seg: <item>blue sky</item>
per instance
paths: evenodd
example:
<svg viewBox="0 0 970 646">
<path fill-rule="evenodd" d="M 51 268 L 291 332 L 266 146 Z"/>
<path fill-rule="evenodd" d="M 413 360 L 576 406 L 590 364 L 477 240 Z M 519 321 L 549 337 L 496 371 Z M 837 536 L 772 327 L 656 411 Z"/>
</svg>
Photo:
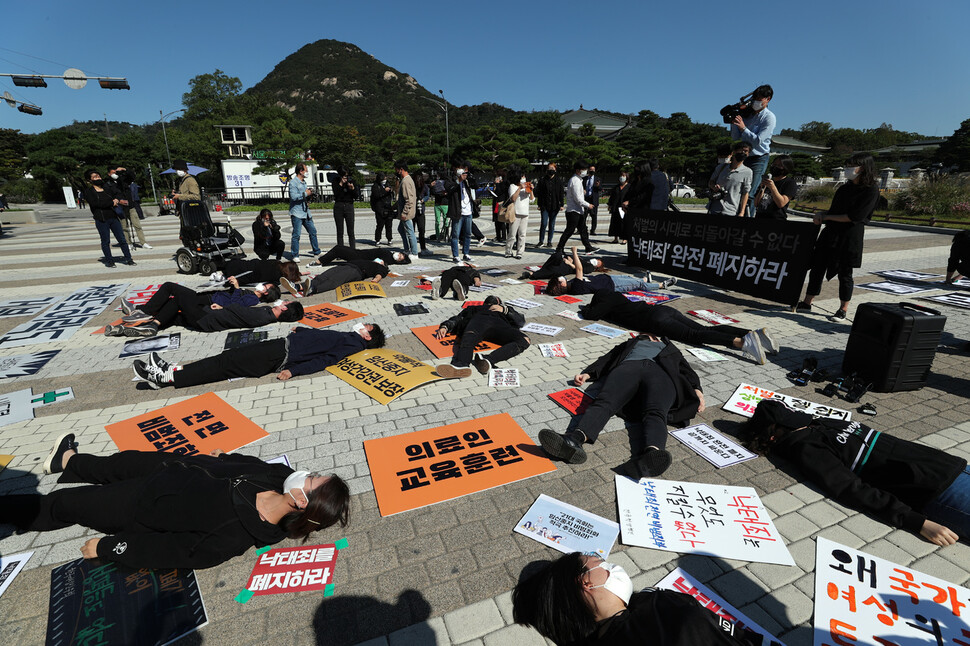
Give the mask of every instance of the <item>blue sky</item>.
<svg viewBox="0 0 970 646">
<path fill-rule="evenodd" d="M 410 75 L 432 92 L 442 89 L 452 105 L 495 102 L 519 110 L 598 108 L 627 113 L 649 108 L 663 116 L 684 111 L 695 121 L 718 123 L 720 107 L 767 81 L 776 89 L 772 107 L 781 129 L 813 120 L 866 129 L 890 122 L 896 129 L 946 137 L 970 116 L 970 52 L 963 35 L 970 13 L 966 0 L 795 3 L 665 2 L 596 3 L 590 2 L 471 3 L 332 2 L 270 3 L 247 0 L 152 3 L 139 2 L 86 5 L 58 0 L 41 3 L 5 2 L 0 57 L 0 72 L 61 74 L 66 67 L 76 67 L 91 75 L 127 76 L 131 92 L 101 90 L 95 82 L 76 92 L 53 79 L 47 89 L 19 88 L 0 77 L 0 90 L 43 107 L 44 116 L 28 116 L 0 104 L 0 126 L 34 133 L 78 120 L 103 119 L 147 123 L 179 107 L 190 77 L 219 68 L 250 86 L 262 79 L 278 62 L 308 42 L 328 37 L 353 43 L 386 64 Z"/>
</svg>

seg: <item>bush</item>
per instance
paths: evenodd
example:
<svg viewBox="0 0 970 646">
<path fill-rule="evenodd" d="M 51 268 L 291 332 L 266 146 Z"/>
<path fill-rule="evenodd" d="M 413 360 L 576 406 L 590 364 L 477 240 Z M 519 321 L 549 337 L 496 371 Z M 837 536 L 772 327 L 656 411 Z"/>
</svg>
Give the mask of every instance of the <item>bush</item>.
<svg viewBox="0 0 970 646">
<path fill-rule="evenodd" d="M 8 182 L 1 187 L 0 190 L 4 195 L 9 204 L 33 204 L 41 201 L 43 193 L 43 184 L 39 180 L 33 179 L 20 179 Z"/>
<path fill-rule="evenodd" d="M 830 202 L 834 196 L 837 189 L 831 185 L 820 185 L 807 186 L 803 187 L 799 192 L 797 196 L 797 200 L 803 202 Z"/>
<path fill-rule="evenodd" d="M 970 181 L 964 177 L 943 177 L 930 179 L 914 183 L 907 189 L 896 194 L 893 199 L 893 208 L 914 215 L 948 216 L 965 217 L 970 213 Z"/>
</svg>

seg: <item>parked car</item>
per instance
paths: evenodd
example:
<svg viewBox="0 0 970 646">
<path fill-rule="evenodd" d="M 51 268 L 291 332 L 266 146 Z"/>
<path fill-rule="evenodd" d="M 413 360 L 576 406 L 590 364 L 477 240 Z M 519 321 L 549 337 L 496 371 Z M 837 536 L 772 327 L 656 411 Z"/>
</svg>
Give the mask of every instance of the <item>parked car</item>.
<svg viewBox="0 0 970 646">
<path fill-rule="evenodd" d="M 695 189 L 684 184 L 677 183 L 673 187 L 670 193 L 671 197 L 684 198 L 692 198 L 697 196 L 697 192 Z"/>
</svg>

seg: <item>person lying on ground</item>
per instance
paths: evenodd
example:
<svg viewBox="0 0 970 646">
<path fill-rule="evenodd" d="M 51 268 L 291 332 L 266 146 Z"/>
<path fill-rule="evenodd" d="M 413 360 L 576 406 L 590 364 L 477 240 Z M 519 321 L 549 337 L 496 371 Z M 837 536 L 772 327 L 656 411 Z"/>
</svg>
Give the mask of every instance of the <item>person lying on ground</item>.
<svg viewBox="0 0 970 646">
<path fill-rule="evenodd" d="M 835 500 L 892 526 L 918 534 L 936 545 L 945 546 L 970 538 L 970 470 L 966 459 L 930 446 L 897 438 L 857 422 L 820 418 L 790 408 L 778 400 L 762 400 L 740 432 L 748 447 L 759 454 L 780 456 L 791 461 L 814 483 Z"/>
<path fill-rule="evenodd" d="M 203 329 L 212 325 L 212 319 L 201 327 L 199 322 L 216 312 L 231 309 L 242 313 L 233 317 L 242 317 L 246 321 L 252 319 L 254 325 L 237 325 L 232 327 L 256 327 L 277 320 L 268 314 L 269 308 L 255 308 L 260 303 L 275 303 L 280 297 L 279 287 L 271 283 L 262 283 L 251 289 L 240 289 L 238 281 L 233 277 L 228 280 L 229 290 L 199 292 L 172 282 L 163 283 L 156 293 L 143 305 L 135 307 L 122 298 L 121 307 L 124 314 L 121 325 L 106 325 L 104 336 L 150 337 L 155 335 L 161 330 L 176 325 L 196 330 L 211 331 L 231 328 Z M 220 320 L 225 317 L 215 317 Z"/>
<path fill-rule="evenodd" d="M 603 291 L 595 293 L 589 305 L 578 308 L 585 320 L 603 320 L 638 332 L 654 334 L 692 345 L 717 345 L 741 350 L 744 355 L 760 365 L 767 363 L 765 353 L 777 354 L 781 348 L 765 328 L 751 330 L 727 325 L 705 326 L 667 305 L 642 302 L 632 302 L 620 293 Z"/>
<path fill-rule="evenodd" d="M 961 231 L 954 235 L 947 263 L 947 268 L 945 280 L 946 284 L 951 284 L 955 281 L 965 276 L 970 276 L 970 231 Z"/>
<path fill-rule="evenodd" d="M 349 488 L 340 477 L 293 470 L 284 464 L 267 464 L 258 458 L 215 450 L 208 455 L 179 455 L 168 452 L 125 451 L 108 456 L 79 455 L 74 434 L 68 432 L 58 439 L 45 465 L 46 473 L 62 473 L 59 483 L 89 483 L 85 486 L 57 490 L 50 494 L 7 495 L 0 498 L 0 523 L 11 523 L 22 531 L 51 531 L 79 524 L 107 535 L 86 541 L 81 549 L 83 557 L 138 568 L 205 568 L 215 566 L 252 548 L 275 544 L 287 538 L 307 540 L 312 532 L 340 523 L 347 525 L 350 499 Z"/>
<path fill-rule="evenodd" d="M 572 552 L 547 563 L 530 575 L 523 574 L 512 593 L 513 620 L 518 624 L 532 627 L 545 637 L 560 645 L 585 646 L 763 646 L 763 636 L 721 618 L 703 606 L 692 596 L 678 592 L 651 588 L 636 593 L 629 574 L 619 565 L 609 563 L 598 557 Z"/>
<path fill-rule="evenodd" d="M 464 301 L 471 286 L 481 287 L 482 281 L 481 274 L 473 267 L 461 265 L 452 267 L 444 271 L 441 275 L 441 285 L 436 289 L 432 284 L 431 296 L 433 300 L 446 297 L 449 291 L 452 291 L 456 300 Z"/>
<path fill-rule="evenodd" d="M 237 278 L 240 284 L 270 283 L 282 285 L 281 279 L 285 278 L 293 284 L 300 282 L 301 272 L 298 264 L 294 262 L 265 259 L 232 259 L 227 262 L 222 272 L 225 276 Z"/>
<path fill-rule="evenodd" d="M 549 280 L 546 289 L 546 293 L 553 296 L 559 296 L 565 294 L 575 295 L 588 294 L 594 294 L 599 291 L 625 292 L 638 291 L 655 291 L 659 289 L 668 289 L 678 282 L 675 277 L 671 277 L 660 283 L 647 282 L 642 279 L 630 276 L 610 275 L 602 274 L 586 277 L 578 254 L 577 247 L 572 247 L 572 254 L 574 269 L 574 278 L 568 280 L 563 276 L 555 277 Z"/>
<path fill-rule="evenodd" d="M 519 330 L 525 323 L 524 316 L 495 296 L 489 295 L 481 305 L 464 308 L 456 315 L 442 322 L 435 334 L 435 338 L 442 339 L 451 333 L 455 335 L 454 353 L 450 364 L 443 364 L 436 367 L 436 373 L 445 378 L 464 378 L 472 375 L 471 363 L 481 375 L 487 375 L 493 366 L 499 362 L 507 360 L 526 350 L 530 344 L 530 339 Z M 486 356 L 475 356 L 475 348 L 484 341 L 500 345 Z"/>
<path fill-rule="evenodd" d="M 524 271 L 520 278 L 525 279 L 540 280 L 558 277 L 564 275 L 574 275 L 575 267 L 572 255 L 564 256 L 556 250 L 548 257 L 538 271 Z M 609 272 L 602 259 L 596 258 L 580 258 L 580 262 L 585 274 L 591 274 L 595 272 Z"/>
<path fill-rule="evenodd" d="M 179 388 L 223 381 L 231 378 L 264 376 L 276 372 L 278 379 L 284 381 L 296 376 L 312 374 L 323 370 L 350 355 L 368 349 L 384 347 L 385 335 L 379 325 L 357 324 L 352 332 L 321 330 L 300 326 L 296 327 L 284 338 L 268 340 L 226 350 L 219 354 L 192 362 L 182 366 L 165 361 L 156 353 L 151 353 L 147 361 L 135 360 L 133 366 L 134 375 L 154 389 L 169 385 Z"/>
<path fill-rule="evenodd" d="M 330 268 L 312 278 L 305 278 L 299 283 L 294 284 L 284 277 L 281 282 L 285 289 L 298 296 L 308 296 L 333 290 L 347 283 L 369 280 L 374 283 L 378 283 L 389 274 L 389 269 L 382 261 L 358 260 L 350 260 Z"/>
<path fill-rule="evenodd" d="M 345 245 L 336 245 L 316 260 L 309 262 L 308 266 L 332 265 L 335 259 L 346 261 L 357 260 L 382 261 L 385 265 L 400 264 L 410 264 L 410 258 L 402 252 L 385 249 L 353 249 Z"/>
<path fill-rule="evenodd" d="M 616 346 L 575 377 L 573 382 L 579 387 L 590 381 L 603 380 L 603 387 L 578 421 L 575 429 L 561 434 L 546 428 L 539 432 L 538 439 L 543 449 L 552 456 L 571 464 L 580 464 L 587 461 L 583 443 L 593 444 L 611 417 L 617 415 L 630 422 L 639 422 L 636 436 L 631 434 L 631 459 L 621 467 L 632 478 L 656 477 L 664 473 L 671 463 L 670 454 L 665 450 L 668 424 L 686 425 L 692 417 L 706 408 L 699 378 L 680 352 L 669 340 L 646 334 L 641 334 Z"/>
</svg>

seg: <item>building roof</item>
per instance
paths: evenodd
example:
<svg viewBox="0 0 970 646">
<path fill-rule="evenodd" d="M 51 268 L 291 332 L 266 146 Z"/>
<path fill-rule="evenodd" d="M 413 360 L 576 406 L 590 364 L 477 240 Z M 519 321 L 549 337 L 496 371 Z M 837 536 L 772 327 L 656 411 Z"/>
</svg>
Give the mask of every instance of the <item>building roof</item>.
<svg viewBox="0 0 970 646">
<path fill-rule="evenodd" d="M 634 117 L 622 116 L 584 109 L 580 105 L 580 109 L 567 112 L 562 115 L 563 122 L 573 130 L 577 130 L 587 123 L 594 125 L 594 134 L 601 137 L 611 138 L 627 127 L 634 125 Z"/>
<path fill-rule="evenodd" d="M 830 147 L 816 145 L 792 137 L 780 135 L 774 135 L 771 140 L 773 148 L 777 146 L 795 151 L 811 153 L 822 153 L 830 150 Z"/>
</svg>

